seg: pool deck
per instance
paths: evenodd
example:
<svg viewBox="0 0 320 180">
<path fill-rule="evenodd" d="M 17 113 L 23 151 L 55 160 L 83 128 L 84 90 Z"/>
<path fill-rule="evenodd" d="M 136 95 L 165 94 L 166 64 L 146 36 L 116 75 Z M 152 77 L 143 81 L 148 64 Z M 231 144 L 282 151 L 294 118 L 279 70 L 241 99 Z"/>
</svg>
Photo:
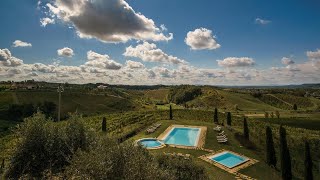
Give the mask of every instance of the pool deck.
<svg viewBox="0 0 320 180">
<path fill-rule="evenodd" d="M 208 127 L 203 126 L 199 126 L 181 125 L 172 125 L 168 127 L 163 133 L 159 135 L 157 139 L 162 140 L 164 140 L 168 133 L 174 128 L 199 128 L 200 130 L 199 138 L 198 142 L 196 146 L 191 146 L 173 145 L 169 145 L 167 146 L 173 147 L 187 149 L 198 149 L 203 148 L 203 147 L 205 143 L 207 128 Z"/>
<path fill-rule="evenodd" d="M 250 177 L 242 174 L 238 172 L 240 170 L 250 166 L 260 161 L 250 158 L 244 155 L 232 151 L 221 149 L 223 150 L 221 150 L 204 155 L 199 157 L 201 159 L 219 168 L 224 170 L 241 178 L 246 179 L 254 179 Z M 248 159 L 249 160 L 232 168 L 229 168 L 221 164 L 210 159 L 212 156 L 223 152 L 229 152 L 237 155 L 240 156 L 244 157 Z"/>
</svg>

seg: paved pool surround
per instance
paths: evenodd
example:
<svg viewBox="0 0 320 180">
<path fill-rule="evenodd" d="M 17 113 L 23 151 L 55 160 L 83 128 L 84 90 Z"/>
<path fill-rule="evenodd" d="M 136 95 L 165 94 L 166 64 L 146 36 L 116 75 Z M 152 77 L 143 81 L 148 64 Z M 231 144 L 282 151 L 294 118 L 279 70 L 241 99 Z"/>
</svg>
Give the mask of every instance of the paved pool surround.
<svg viewBox="0 0 320 180">
<path fill-rule="evenodd" d="M 198 126 L 180 125 L 172 125 L 168 127 L 163 133 L 159 135 L 157 139 L 164 141 L 165 141 L 169 134 L 177 128 L 184 128 L 199 129 L 198 136 L 196 140 L 195 144 L 188 145 L 174 144 L 167 144 L 168 146 L 173 147 L 189 149 L 194 149 L 201 148 L 204 146 L 205 142 L 207 127 L 203 126 Z"/>
</svg>

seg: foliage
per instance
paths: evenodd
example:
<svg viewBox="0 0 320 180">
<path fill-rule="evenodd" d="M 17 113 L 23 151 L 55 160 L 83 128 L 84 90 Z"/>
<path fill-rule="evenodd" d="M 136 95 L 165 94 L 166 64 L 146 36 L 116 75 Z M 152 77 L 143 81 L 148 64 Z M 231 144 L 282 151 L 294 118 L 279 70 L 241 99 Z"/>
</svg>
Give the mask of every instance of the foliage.
<svg viewBox="0 0 320 180">
<path fill-rule="evenodd" d="M 170 157 L 162 155 L 163 156 L 158 157 L 158 160 L 160 168 L 165 169 L 175 178 L 173 179 L 182 180 L 204 180 L 208 179 L 208 178 L 203 167 L 198 165 L 194 163 L 192 159 L 187 159 L 187 160 L 182 157 Z"/>
<path fill-rule="evenodd" d="M 293 110 L 297 110 L 298 109 L 297 104 L 294 104 L 293 106 Z"/>
<path fill-rule="evenodd" d="M 278 119 L 280 118 L 280 114 L 278 110 L 274 112 L 276 113 L 275 114 Z"/>
<path fill-rule="evenodd" d="M 304 174 L 305 176 L 305 180 L 313 180 L 313 176 L 312 169 L 313 165 L 310 152 L 310 147 L 308 141 L 306 141 L 305 144 L 305 160 L 304 162 L 305 166 L 305 170 Z"/>
<path fill-rule="evenodd" d="M 198 96 L 199 96 L 203 93 L 202 92 L 201 88 L 193 86 L 181 86 L 177 87 L 170 89 L 170 94 L 169 92 L 168 99 L 172 102 L 173 102 L 177 104 L 183 104 L 187 102 L 192 100 Z"/>
<path fill-rule="evenodd" d="M 219 109 L 215 108 L 214 113 L 214 123 L 218 124 L 218 110 Z"/>
<path fill-rule="evenodd" d="M 249 140 L 249 130 L 247 122 L 247 120 L 244 116 L 243 123 L 243 134 L 245 138 Z"/>
<path fill-rule="evenodd" d="M 107 118 L 103 117 L 102 124 L 102 131 L 105 132 L 107 131 L 106 123 L 106 119 Z"/>
<path fill-rule="evenodd" d="M 266 163 L 270 166 L 276 167 L 277 162 L 275 149 L 273 140 L 272 131 L 270 127 L 268 125 L 266 128 Z"/>
<path fill-rule="evenodd" d="M 90 143 L 90 137 L 79 117 L 73 116 L 62 128 L 50 120 L 46 120 L 44 114 L 38 113 L 27 119 L 19 125 L 15 132 L 18 141 L 15 148 L 9 167 L 6 173 L 6 177 L 16 179 L 23 176 L 42 177 L 47 170 L 55 172 L 60 170 L 67 165 L 73 154 L 79 149 L 86 149 Z"/>
<path fill-rule="evenodd" d="M 231 112 L 228 112 L 227 115 L 227 125 L 231 126 Z"/>
<path fill-rule="evenodd" d="M 292 178 L 291 165 L 291 161 L 290 152 L 287 145 L 286 134 L 286 130 L 281 125 L 280 128 L 280 133 L 279 131 L 280 137 L 280 151 L 281 169 L 282 179 L 285 180 L 291 180 Z"/>
<path fill-rule="evenodd" d="M 89 151 L 79 151 L 73 158 L 70 165 L 67 169 L 65 174 L 70 179 L 128 179 L 132 180 L 139 179 L 151 180 L 156 179 L 170 180 L 187 179 L 208 179 L 203 168 L 194 164 L 192 161 L 178 158 L 174 158 L 163 156 L 163 155 L 156 158 L 149 154 L 149 152 L 140 146 L 134 146 L 131 141 L 119 144 L 111 139 L 103 137 L 94 142 Z"/>
<path fill-rule="evenodd" d="M 169 117 L 171 121 L 173 118 L 172 106 L 170 104 Z"/>
</svg>

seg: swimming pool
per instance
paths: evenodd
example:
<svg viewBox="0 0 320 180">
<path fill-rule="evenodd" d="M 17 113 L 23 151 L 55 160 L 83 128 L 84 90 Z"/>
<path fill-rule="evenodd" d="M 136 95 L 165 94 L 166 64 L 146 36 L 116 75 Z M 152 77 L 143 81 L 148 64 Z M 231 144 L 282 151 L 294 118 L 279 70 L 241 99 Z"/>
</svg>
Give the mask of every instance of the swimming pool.
<svg viewBox="0 0 320 180">
<path fill-rule="evenodd" d="M 145 139 L 140 139 L 135 142 L 138 144 L 139 144 L 148 149 L 156 149 L 164 147 L 164 143 L 160 142 L 158 139 L 152 138 L 143 138 Z"/>
<path fill-rule="evenodd" d="M 213 156 L 208 159 L 210 159 L 220 164 L 229 168 L 232 168 L 241 164 L 248 161 L 249 159 L 245 157 L 243 157 L 227 151 L 220 153 Z"/>
<path fill-rule="evenodd" d="M 178 127 L 173 127 L 170 132 L 164 137 L 163 142 L 166 144 L 176 145 L 187 146 L 197 146 L 199 140 L 200 132 L 201 131 L 200 128 Z"/>
</svg>

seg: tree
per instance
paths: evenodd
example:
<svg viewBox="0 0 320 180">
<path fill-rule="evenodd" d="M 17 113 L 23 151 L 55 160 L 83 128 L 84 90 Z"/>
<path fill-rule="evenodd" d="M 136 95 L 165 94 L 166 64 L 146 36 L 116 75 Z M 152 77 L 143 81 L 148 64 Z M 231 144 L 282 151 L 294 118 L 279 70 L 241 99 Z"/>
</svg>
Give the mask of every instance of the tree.
<svg viewBox="0 0 320 180">
<path fill-rule="evenodd" d="M 102 131 L 105 132 L 107 131 L 106 123 L 106 119 L 107 118 L 103 117 L 102 124 Z"/>
<path fill-rule="evenodd" d="M 293 107 L 294 110 L 297 110 L 298 109 L 297 104 L 294 104 Z"/>
<path fill-rule="evenodd" d="M 265 118 L 269 118 L 269 113 L 267 112 L 265 112 Z"/>
<path fill-rule="evenodd" d="M 311 156 L 310 151 L 310 147 L 308 141 L 306 141 L 305 144 L 305 162 L 304 160 L 305 168 L 304 174 L 305 176 L 305 180 L 313 180 L 313 176 L 312 169 L 313 165 Z"/>
<path fill-rule="evenodd" d="M 286 136 L 286 132 L 285 128 L 282 127 L 282 124 L 280 127 L 280 151 L 281 169 L 282 179 L 285 180 L 290 180 L 292 179 L 291 164 L 291 159 L 289 150 L 287 144 Z"/>
<path fill-rule="evenodd" d="M 227 114 L 227 125 L 231 126 L 231 113 L 229 111 Z"/>
<path fill-rule="evenodd" d="M 272 111 L 270 115 L 272 119 L 273 117 L 274 119 L 274 113 Z"/>
<path fill-rule="evenodd" d="M 280 117 L 280 114 L 278 110 L 276 112 L 275 110 L 275 114 L 279 120 Z"/>
<path fill-rule="evenodd" d="M 247 121 L 247 120 L 244 116 L 243 125 L 243 134 L 246 139 L 249 140 L 249 131 Z"/>
<path fill-rule="evenodd" d="M 170 104 L 170 108 L 169 117 L 171 121 L 173 118 L 172 107 Z"/>
<path fill-rule="evenodd" d="M 270 166 L 276 167 L 277 162 L 275 148 L 274 149 L 274 144 L 273 140 L 272 131 L 270 127 L 268 125 L 266 128 L 266 163 Z"/>
<path fill-rule="evenodd" d="M 218 124 L 218 112 L 217 108 L 215 108 L 214 113 L 214 123 Z"/>
</svg>

